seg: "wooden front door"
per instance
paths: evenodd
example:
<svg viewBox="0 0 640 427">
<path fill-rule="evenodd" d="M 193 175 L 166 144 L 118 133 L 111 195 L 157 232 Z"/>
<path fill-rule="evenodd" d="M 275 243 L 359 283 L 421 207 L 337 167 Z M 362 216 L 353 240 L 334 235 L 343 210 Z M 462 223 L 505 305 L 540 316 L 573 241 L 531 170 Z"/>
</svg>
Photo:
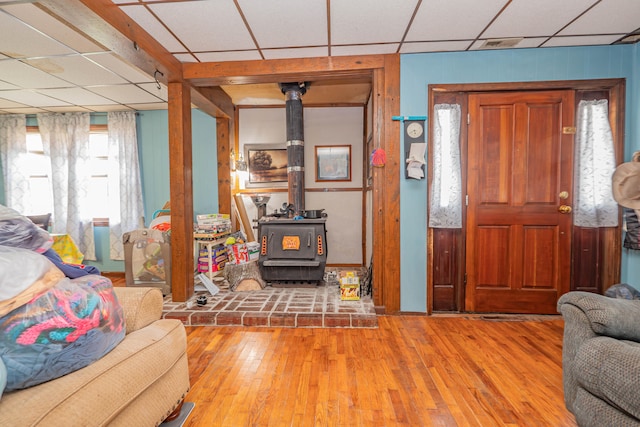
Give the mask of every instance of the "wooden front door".
<svg viewBox="0 0 640 427">
<path fill-rule="evenodd" d="M 469 94 L 469 106 L 467 192 L 468 198 L 467 217 L 465 311 L 515 313 L 555 313 L 558 296 L 570 290 L 572 215 L 560 206 L 572 206 L 573 142 L 574 136 L 570 130 L 563 131 L 563 127 L 574 127 L 574 92 L 569 90 L 481 93 Z"/>
</svg>

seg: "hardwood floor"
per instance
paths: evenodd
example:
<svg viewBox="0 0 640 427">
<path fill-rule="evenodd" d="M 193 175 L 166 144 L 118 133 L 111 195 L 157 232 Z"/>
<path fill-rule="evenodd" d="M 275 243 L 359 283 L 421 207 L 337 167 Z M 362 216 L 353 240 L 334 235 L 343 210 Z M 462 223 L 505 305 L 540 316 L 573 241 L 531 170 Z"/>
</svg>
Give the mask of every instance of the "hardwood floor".
<svg viewBox="0 0 640 427">
<path fill-rule="evenodd" d="M 187 326 L 191 389 L 185 400 L 196 404 L 185 426 L 512 426 L 576 426 L 574 418 L 564 407 L 562 385 L 561 348 L 563 323 L 560 317 L 521 317 L 437 316 L 379 316 L 379 329 L 330 329 Z"/>
</svg>

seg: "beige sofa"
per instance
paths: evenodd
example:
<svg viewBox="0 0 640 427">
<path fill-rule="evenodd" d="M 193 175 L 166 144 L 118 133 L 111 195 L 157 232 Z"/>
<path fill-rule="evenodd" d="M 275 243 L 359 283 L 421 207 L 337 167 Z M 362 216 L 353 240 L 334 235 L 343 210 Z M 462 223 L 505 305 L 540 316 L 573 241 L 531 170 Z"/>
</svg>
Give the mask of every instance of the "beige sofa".
<svg viewBox="0 0 640 427">
<path fill-rule="evenodd" d="M 186 350 L 186 335 L 184 325 L 178 320 L 162 319 L 162 294 L 158 288 L 114 288 L 118 298 L 124 310 L 126 325 L 126 335 L 123 341 L 105 356 L 87 367 L 51 381 L 29 388 L 3 394 L 0 400 L 0 426 L 6 427 L 43 426 L 156 426 L 179 408 L 190 386 Z"/>
</svg>

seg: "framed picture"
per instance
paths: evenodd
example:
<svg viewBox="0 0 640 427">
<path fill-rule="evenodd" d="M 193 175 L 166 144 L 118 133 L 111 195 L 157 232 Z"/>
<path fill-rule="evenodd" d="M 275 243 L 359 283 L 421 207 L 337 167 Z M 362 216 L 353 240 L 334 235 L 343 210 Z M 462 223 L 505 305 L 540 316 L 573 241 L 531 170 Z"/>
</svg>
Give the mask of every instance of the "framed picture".
<svg viewBox="0 0 640 427">
<path fill-rule="evenodd" d="M 287 150 L 280 145 L 262 144 L 246 144 L 244 147 L 246 152 L 245 157 L 247 161 L 249 178 L 247 183 L 249 187 L 282 186 L 287 183 L 288 179 L 287 170 Z"/>
<path fill-rule="evenodd" d="M 336 145 L 334 146 L 315 146 L 316 174 L 316 182 L 325 181 L 351 181 L 351 145 Z"/>
</svg>

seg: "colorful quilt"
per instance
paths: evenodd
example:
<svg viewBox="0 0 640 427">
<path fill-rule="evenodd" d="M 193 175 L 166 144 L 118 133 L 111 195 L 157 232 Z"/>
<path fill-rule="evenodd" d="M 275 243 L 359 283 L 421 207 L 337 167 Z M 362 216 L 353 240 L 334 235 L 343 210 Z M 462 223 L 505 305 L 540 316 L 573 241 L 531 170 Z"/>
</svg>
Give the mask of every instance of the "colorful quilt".
<svg viewBox="0 0 640 427">
<path fill-rule="evenodd" d="M 95 275 L 89 275 L 74 279 L 64 278 L 49 290 L 38 295 L 21 307 L 17 308 L 0 318 L 0 357 L 6 366 L 7 376 L 6 391 L 21 389 L 54 379 L 84 367 L 99 359 L 110 351 L 124 338 L 125 330 L 123 311 L 114 293 L 111 281 L 107 278 Z"/>
</svg>

